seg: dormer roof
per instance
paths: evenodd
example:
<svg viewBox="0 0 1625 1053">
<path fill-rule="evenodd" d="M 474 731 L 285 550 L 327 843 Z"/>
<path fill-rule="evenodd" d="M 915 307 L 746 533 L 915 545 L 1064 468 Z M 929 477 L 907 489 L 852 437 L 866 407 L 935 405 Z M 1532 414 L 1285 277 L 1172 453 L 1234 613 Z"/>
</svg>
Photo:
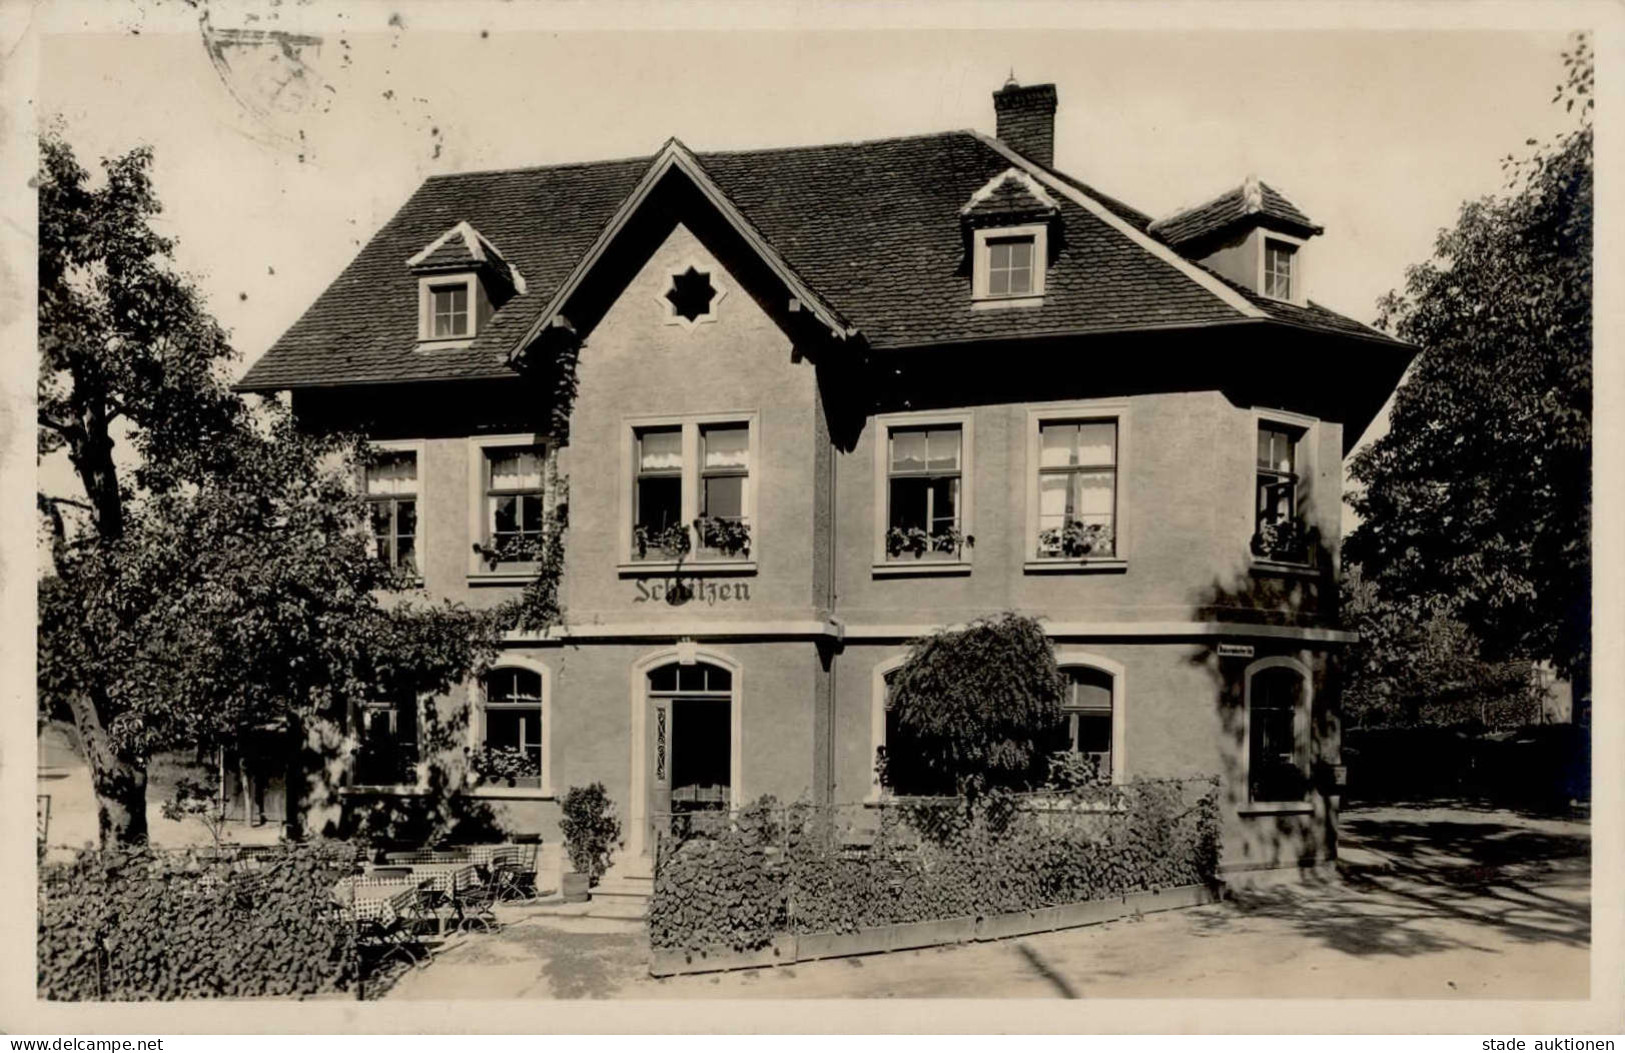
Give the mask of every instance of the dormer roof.
<svg viewBox="0 0 1625 1053">
<path fill-rule="evenodd" d="M 525 279 L 492 242 L 466 221 L 462 220 L 444 232 L 406 261 L 406 266 L 413 271 L 422 273 L 431 272 L 464 271 L 488 268 L 511 283 L 515 291 L 522 294 L 526 291 Z"/>
<path fill-rule="evenodd" d="M 1314 222 L 1277 190 L 1250 174 L 1243 183 L 1200 205 L 1182 210 L 1153 222 L 1147 231 L 1172 246 L 1181 247 L 1204 241 L 1248 223 L 1304 237 L 1322 234 L 1324 228 Z"/>
<path fill-rule="evenodd" d="M 1013 167 L 998 174 L 973 193 L 960 211 L 962 216 L 974 226 L 994 225 L 1003 221 L 1014 222 L 1056 216 L 1060 211 L 1060 206 L 1035 178 L 1026 172 Z"/>
</svg>

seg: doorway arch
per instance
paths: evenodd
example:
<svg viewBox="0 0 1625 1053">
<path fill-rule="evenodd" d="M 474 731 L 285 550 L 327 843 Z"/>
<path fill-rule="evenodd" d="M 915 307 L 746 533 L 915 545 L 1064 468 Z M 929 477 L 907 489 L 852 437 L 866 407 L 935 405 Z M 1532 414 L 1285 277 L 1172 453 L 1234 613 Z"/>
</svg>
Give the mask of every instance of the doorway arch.
<svg viewBox="0 0 1625 1053">
<path fill-rule="evenodd" d="M 743 672 L 741 663 L 725 653 L 683 645 L 654 651 L 633 663 L 630 673 L 630 692 L 632 743 L 630 762 L 630 824 L 628 848 L 632 855 L 641 855 L 650 849 L 647 833 L 650 820 L 651 769 L 654 759 L 650 752 L 659 746 L 650 723 L 651 700 L 662 695 L 659 691 L 651 691 L 652 675 L 675 666 L 681 679 L 683 670 L 714 669 L 726 675 L 727 690 L 702 690 L 691 694 L 725 700 L 729 707 L 728 731 L 729 739 L 729 808 L 736 808 L 744 799 L 742 775 L 742 718 Z"/>
</svg>

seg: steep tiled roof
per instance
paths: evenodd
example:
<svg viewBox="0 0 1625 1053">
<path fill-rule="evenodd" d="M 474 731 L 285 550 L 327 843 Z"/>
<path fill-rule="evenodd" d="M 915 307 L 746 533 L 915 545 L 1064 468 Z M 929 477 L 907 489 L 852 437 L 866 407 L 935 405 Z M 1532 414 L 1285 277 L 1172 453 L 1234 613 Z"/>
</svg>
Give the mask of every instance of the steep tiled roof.
<svg viewBox="0 0 1625 1053">
<path fill-rule="evenodd" d="M 963 215 L 973 220 L 979 220 L 1010 215 L 1052 214 L 1059 210 L 1056 201 L 1033 177 L 1013 167 L 1000 174 L 976 191 L 961 210 Z"/>
<path fill-rule="evenodd" d="M 1218 232 L 1250 216 L 1258 216 L 1276 221 L 1294 231 L 1305 234 L 1319 234 L 1323 230 L 1275 189 L 1260 181 L 1250 179 L 1241 185 L 1204 204 L 1182 211 L 1150 224 L 1149 232 L 1174 246 L 1182 245 Z"/>
<path fill-rule="evenodd" d="M 863 143 L 697 155 L 707 174 L 790 267 L 875 347 L 1236 321 L 1246 314 L 1193 275 L 1192 265 L 1161 257 L 1094 212 L 1055 190 L 1059 225 L 1043 306 L 1017 311 L 972 311 L 959 212 L 974 192 L 1011 166 L 1010 158 L 972 132 L 957 132 Z M 507 358 L 651 164 L 645 158 L 433 177 L 423 184 L 295 324 L 251 368 L 240 386 L 252 391 L 318 385 L 510 376 Z M 505 303 L 468 348 L 422 351 L 417 348 L 417 278 L 404 262 L 462 220 L 502 247 L 528 289 Z M 1144 229 L 1144 215 L 1056 175 L 1134 229 Z M 1258 306 L 1275 315 L 1285 306 L 1267 300 Z M 1346 326 L 1310 319 L 1318 327 L 1347 332 Z"/>
</svg>

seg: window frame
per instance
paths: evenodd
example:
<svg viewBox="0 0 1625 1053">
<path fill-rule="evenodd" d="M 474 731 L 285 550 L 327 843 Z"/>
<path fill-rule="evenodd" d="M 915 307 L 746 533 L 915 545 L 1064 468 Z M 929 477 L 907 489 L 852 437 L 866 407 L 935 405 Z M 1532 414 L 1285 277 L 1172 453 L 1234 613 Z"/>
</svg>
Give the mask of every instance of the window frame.
<svg viewBox="0 0 1625 1053">
<path fill-rule="evenodd" d="M 1316 418 L 1288 411 L 1256 406 L 1249 416 L 1250 429 L 1248 437 L 1248 530 L 1245 549 L 1246 558 L 1254 569 L 1275 570 L 1287 573 L 1311 574 L 1316 571 L 1313 553 L 1306 562 L 1272 559 L 1254 554 L 1251 544 L 1260 527 L 1259 508 L 1257 450 L 1259 431 L 1266 428 L 1298 433 L 1293 453 L 1296 481 L 1294 491 L 1294 515 L 1307 529 L 1318 525 L 1315 481 L 1319 475 L 1320 421 Z"/>
<path fill-rule="evenodd" d="M 413 456 L 416 466 L 415 488 L 412 497 L 415 503 L 414 543 L 415 559 L 414 578 L 421 582 L 424 578 L 428 549 L 425 541 L 427 533 L 424 512 L 427 488 L 426 455 L 427 441 L 420 439 L 399 440 L 369 440 L 368 445 L 376 451 L 389 454 L 409 453 Z M 367 491 L 367 472 L 370 467 L 363 465 L 361 480 L 362 497 L 369 505 L 387 500 L 392 502 L 405 495 L 389 495 L 374 499 Z M 371 522 L 369 513 L 368 530 L 371 538 Z M 395 521 L 395 514 L 392 510 L 392 525 Z"/>
<path fill-rule="evenodd" d="M 418 343 L 438 349 L 453 349 L 469 346 L 478 334 L 480 327 L 480 281 L 473 272 L 455 272 L 442 274 L 420 275 L 419 280 L 419 314 Z M 464 286 L 467 299 L 467 332 L 456 336 L 435 336 L 433 324 L 433 291 L 458 285 Z"/>
<path fill-rule="evenodd" d="M 1237 807 L 1240 814 L 1309 813 L 1313 811 L 1316 792 L 1312 779 L 1315 749 L 1312 720 L 1314 699 L 1314 678 L 1311 668 L 1296 657 L 1280 655 L 1261 658 L 1247 665 L 1243 673 L 1243 712 L 1240 774 L 1242 781 L 1242 803 Z M 1304 777 L 1304 797 L 1300 800 L 1276 801 L 1257 801 L 1253 800 L 1252 765 L 1253 682 L 1259 673 L 1275 668 L 1287 668 L 1297 673 L 1301 679 L 1303 687 L 1293 721 L 1295 756 L 1301 748 L 1303 756 L 1301 767 Z"/>
<path fill-rule="evenodd" d="M 1048 247 L 1048 223 L 1035 223 L 1010 226 L 977 228 L 972 233 L 972 305 L 974 309 L 1042 306 L 1047 281 Z M 1031 289 L 1020 293 L 994 293 L 990 291 L 991 261 L 991 244 L 1025 238 L 1031 238 L 1033 247 Z"/>
<path fill-rule="evenodd" d="M 487 528 L 491 514 L 488 507 L 488 450 L 521 447 L 540 447 L 542 451 L 542 503 L 545 540 L 547 516 L 556 499 L 554 470 L 557 451 L 549 437 L 538 433 L 506 433 L 469 437 L 467 446 L 468 462 L 468 531 L 466 548 L 468 552 L 467 577 L 469 584 L 525 584 L 535 576 L 536 562 L 500 564 L 494 570 L 473 547 L 488 543 Z"/>
<path fill-rule="evenodd" d="M 415 717 L 414 744 L 416 751 L 412 782 L 381 783 L 363 782 L 356 778 L 357 761 L 366 739 L 366 714 L 374 712 L 385 712 L 389 714 L 390 736 L 393 740 L 398 734 L 398 715 L 403 702 L 371 699 L 355 704 L 352 710 L 355 725 L 351 731 L 355 744 L 342 792 L 351 794 L 386 792 L 408 794 L 419 792 L 423 785 L 426 763 L 422 747 L 422 731 L 427 703 L 423 696 L 414 696 Z"/>
<path fill-rule="evenodd" d="M 553 768 L 551 757 L 553 750 L 551 727 L 551 672 L 546 663 L 517 655 L 501 655 L 486 672 L 486 676 L 505 669 L 523 670 L 539 675 L 541 686 L 539 726 L 542 741 L 540 745 L 541 769 L 537 787 L 479 785 L 462 791 L 469 796 L 515 799 L 551 799 L 555 797 L 552 780 Z M 471 750 L 484 747 L 486 734 L 486 712 L 489 707 L 486 695 L 484 676 L 471 678 L 465 685 L 470 718 L 468 722 L 467 745 Z M 512 710 L 529 709 L 529 705 L 498 707 Z"/>
<path fill-rule="evenodd" d="M 1056 650 L 1056 667 L 1062 671 L 1073 668 L 1086 668 L 1107 674 L 1111 679 L 1111 784 L 1120 785 L 1126 783 L 1126 668 L 1123 663 L 1100 655 L 1074 648 L 1061 647 Z"/>
<path fill-rule="evenodd" d="M 654 301 L 660 305 L 662 324 L 681 327 L 684 331 L 691 332 L 703 325 L 714 323 L 718 320 L 718 307 L 730 290 L 721 277 L 725 270 L 714 260 L 707 262 L 696 256 L 687 256 L 672 265 L 654 296 Z M 675 279 L 687 273 L 689 269 L 705 274 L 713 291 L 713 295 L 706 312 L 691 320 L 678 313 L 675 305 L 666 295 L 675 288 Z"/>
<path fill-rule="evenodd" d="M 1259 294 L 1270 299 L 1302 306 L 1306 303 L 1303 266 L 1305 239 L 1276 231 L 1259 228 L 1256 232 L 1257 239 L 1255 288 Z M 1269 293 L 1267 284 L 1268 270 L 1268 256 L 1271 243 L 1289 249 L 1291 253 L 1291 266 L 1289 296 L 1283 297 Z"/>
<path fill-rule="evenodd" d="M 1131 421 L 1130 402 L 1126 399 L 1091 399 L 1041 404 L 1028 407 L 1026 429 L 1026 519 L 1024 533 L 1024 571 L 1028 573 L 1110 573 L 1126 571 L 1130 554 L 1130 507 L 1125 487 L 1131 452 Z M 1041 529 L 1040 485 L 1042 441 L 1042 426 L 1048 423 L 1096 423 L 1110 421 L 1116 424 L 1116 444 L 1114 502 L 1114 550 L 1111 556 L 1087 556 L 1080 559 L 1040 556 L 1038 546 Z"/>
<path fill-rule="evenodd" d="M 966 538 L 974 537 L 975 448 L 974 411 L 963 410 L 948 412 L 926 411 L 883 414 L 874 416 L 874 527 L 872 573 L 875 577 L 970 573 L 973 562 L 974 545 L 966 542 L 954 560 L 891 559 L 886 550 L 886 537 L 890 522 L 890 442 L 892 431 L 958 426 L 961 437 L 960 461 L 959 530 Z"/>
<path fill-rule="evenodd" d="M 755 409 L 696 414 L 624 416 L 620 422 L 620 488 L 617 540 L 617 571 L 622 577 L 674 571 L 680 562 L 690 569 L 726 574 L 747 574 L 756 572 L 760 542 L 758 498 L 761 488 L 763 458 L 759 414 Z M 700 429 L 716 425 L 744 426 L 747 430 L 748 456 L 743 519 L 751 528 L 749 557 L 704 557 L 693 523 L 699 516 L 702 479 Z M 690 553 L 681 560 L 637 558 L 633 541 L 638 471 L 638 431 L 662 428 L 680 428 L 682 456 L 680 522 L 689 533 Z"/>
</svg>

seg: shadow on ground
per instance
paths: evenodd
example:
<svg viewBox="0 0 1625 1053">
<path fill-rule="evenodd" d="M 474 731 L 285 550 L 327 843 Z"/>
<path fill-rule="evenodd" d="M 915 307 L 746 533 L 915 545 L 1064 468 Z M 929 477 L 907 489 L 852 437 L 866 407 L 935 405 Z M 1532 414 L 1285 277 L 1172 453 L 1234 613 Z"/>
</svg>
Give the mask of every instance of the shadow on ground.
<svg viewBox="0 0 1625 1053">
<path fill-rule="evenodd" d="M 1343 879 L 1236 892 L 1232 911 L 1203 912 L 1200 924 L 1205 934 L 1220 934 L 1250 916 L 1287 922 L 1299 933 L 1347 954 L 1411 956 L 1453 949 L 1491 950 L 1496 943 L 1555 944 L 1587 949 L 1590 942 L 1590 838 L 1583 823 L 1519 821 L 1503 812 L 1479 820 L 1452 809 L 1452 818 L 1430 817 L 1425 807 L 1348 814 L 1342 822 Z"/>
</svg>

